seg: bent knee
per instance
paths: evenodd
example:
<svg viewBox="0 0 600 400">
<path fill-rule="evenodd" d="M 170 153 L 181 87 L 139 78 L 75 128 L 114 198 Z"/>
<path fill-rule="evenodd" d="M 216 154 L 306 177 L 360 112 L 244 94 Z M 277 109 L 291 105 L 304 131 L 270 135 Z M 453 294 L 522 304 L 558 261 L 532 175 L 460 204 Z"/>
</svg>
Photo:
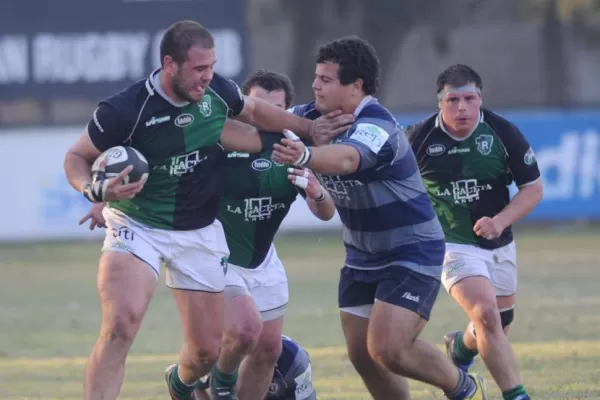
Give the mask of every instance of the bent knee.
<svg viewBox="0 0 600 400">
<path fill-rule="evenodd" d="M 262 364 L 266 364 L 275 365 L 281 354 L 282 348 L 281 335 L 277 338 L 274 337 L 262 338 L 258 342 L 251 355 L 251 357 L 254 361 Z"/>
<path fill-rule="evenodd" d="M 489 332 L 502 331 L 502 325 L 498 308 L 495 304 L 480 303 L 474 306 L 471 311 L 471 317 L 475 325 L 476 325 Z"/>
<path fill-rule="evenodd" d="M 224 336 L 224 345 L 229 347 L 230 346 L 247 350 L 254 348 L 257 343 L 258 342 L 262 327 L 262 322 L 259 320 L 248 319 L 239 324 L 227 329 Z"/>
<path fill-rule="evenodd" d="M 217 361 L 219 357 L 220 353 L 220 344 L 216 343 L 211 346 L 207 346 L 197 347 L 189 350 L 190 352 L 190 358 L 193 360 L 193 364 L 198 368 L 202 368 L 207 365 L 214 365 Z"/>
<path fill-rule="evenodd" d="M 406 363 L 407 347 L 408 345 L 398 343 L 382 342 L 375 342 L 371 341 L 368 348 L 370 357 L 378 364 L 390 369 L 398 370 L 398 369 L 403 367 Z"/>
<path fill-rule="evenodd" d="M 129 344 L 133 341 L 138 331 L 142 321 L 144 313 L 143 311 L 121 310 L 109 319 L 102 323 L 101 332 L 101 337 L 107 342 L 121 342 Z"/>
</svg>

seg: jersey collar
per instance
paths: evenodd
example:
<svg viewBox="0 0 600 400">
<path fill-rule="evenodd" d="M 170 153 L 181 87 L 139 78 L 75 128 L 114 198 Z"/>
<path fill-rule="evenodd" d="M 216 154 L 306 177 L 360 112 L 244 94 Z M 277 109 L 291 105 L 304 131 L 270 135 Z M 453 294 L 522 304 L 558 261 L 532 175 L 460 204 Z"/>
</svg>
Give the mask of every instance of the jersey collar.
<svg viewBox="0 0 600 400">
<path fill-rule="evenodd" d="M 160 73 L 161 68 L 157 68 L 159 69 L 154 70 L 146 80 L 145 84 L 146 88 L 150 95 L 154 95 L 154 93 L 157 93 L 164 99 L 172 105 L 176 107 L 183 107 L 189 104 L 189 102 L 176 102 L 169 98 L 164 92 L 160 84 L 160 76 L 159 71 Z"/>
<path fill-rule="evenodd" d="M 355 110 L 353 114 L 356 118 L 365 107 L 373 102 L 374 102 L 378 101 L 372 96 L 370 95 L 366 95 L 361 101 Z"/>
<path fill-rule="evenodd" d="M 440 111 L 437 116 L 435 122 L 435 127 L 439 128 L 454 140 L 459 141 L 463 141 L 469 138 L 474 132 L 477 128 L 479 124 L 484 122 L 484 117 L 483 112 L 480 112 L 480 116 L 478 124 L 475 125 L 472 130 L 467 136 L 463 137 L 458 137 L 449 132 L 445 126 L 444 125 L 442 118 L 442 111 Z"/>
</svg>

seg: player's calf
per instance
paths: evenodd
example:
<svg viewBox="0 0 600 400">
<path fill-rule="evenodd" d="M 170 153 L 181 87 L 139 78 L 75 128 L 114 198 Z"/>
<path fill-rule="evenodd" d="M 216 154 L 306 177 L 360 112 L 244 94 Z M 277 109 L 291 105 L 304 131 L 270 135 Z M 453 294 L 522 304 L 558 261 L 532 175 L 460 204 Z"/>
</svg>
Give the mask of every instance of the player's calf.
<svg viewBox="0 0 600 400">
<path fill-rule="evenodd" d="M 517 399 L 528 399 L 527 394 L 521 384 L 515 355 L 504 331 L 511 322 L 515 311 L 505 310 L 503 314 L 499 312 L 494 288 L 486 277 L 475 276 L 464 279 L 452 287 L 451 294 L 466 312 L 472 322 L 474 328 L 473 333 L 465 332 L 461 341 L 473 350 L 477 349 L 490 372 L 506 399 L 510 400 Z M 469 342 L 472 338 L 476 339 L 476 346 Z"/>
<path fill-rule="evenodd" d="M 218 361 L 212 369 L 210 386 L 213 399 L 230 399 L 237 398 L 237 391 L 236 386 L 238 378 L 238 369 L 244 357 L 252 351 L 258 341 L 262 327 L 260 315 L 253 300 L 242 287 L 228 286 L 225 290 L 226 301 L 225 318 L 225 329 L 222 341 L 222 349 Z"/>
<path fill-rule="evenodd" d="M 238 386 L 239 396 L 240 400 L 263 400 L 269 388 L 273 374 L 273 370 L 281 354 L 282 348 L 282 344 L 281 337 L 283 325 L 283 316 L 278 318 L 263 322 L 263 327 L 258 341 L 256 345 L 249 355 L 245 358 L 241 365 Z"/>
</svg>

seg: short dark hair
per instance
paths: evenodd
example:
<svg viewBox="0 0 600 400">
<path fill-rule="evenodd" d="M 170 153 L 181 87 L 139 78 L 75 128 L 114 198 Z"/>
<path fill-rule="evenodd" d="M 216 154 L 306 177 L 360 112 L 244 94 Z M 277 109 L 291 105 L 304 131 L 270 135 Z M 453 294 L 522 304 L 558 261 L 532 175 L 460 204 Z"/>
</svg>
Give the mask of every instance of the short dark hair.
<svg viewBox="0 0 600 400">
<path fill-rule="evenodd" d="M 176 63 L 181 64 L 187 59 L 189 49 L 195 46 L 200 46 L 206 49 L 210 49 L 214 48 L 214 39 L 210 32 L 203 26 L 197 22 L 189 20 L 185 20 L 174 23 L 167 29 L 162 38 L 160 45 L 161 66 L 165 57 L 170 55 Z"/>
<path fill-rule="evenodd" d="M 317 51 L 316 62 L 321 63 L 332 62 L 339 65 L 338 78 L 343 86 L 354 82 L 359 79 L 363 79 L 363 89 L 366 95 L 376 94 L 379 84 L 380 63 L 375 50 L 368 42 L 356 36 L 350 36 L 338 39 L 321 46 Z"/>
<path fill-rule="evenodd" d="M 285 107 L 289 108 L 293 101 L 295 94 L 293 84 L 288 76 L 280 73 L 263 69 L 259 69 L 248 77 L 242 86 L 242 92 L 244 95 L 248 95 L 253 87 L 258 86 L 269 92 L 280 90 L 284 91 L 285 95 Z"/>
<path fill-rule="evenodd" d="M 437 89 L 437 93 L 439 93 L 448 85 L 452 87 L 460 87 L 470 83 L 474 83 L 476 87 L 482 90 L 482 80 L 479 74 L 472 68 L 466 65 L 458 64 L 449 67 L 438 76 L 436 83 Z"/>
</svg>

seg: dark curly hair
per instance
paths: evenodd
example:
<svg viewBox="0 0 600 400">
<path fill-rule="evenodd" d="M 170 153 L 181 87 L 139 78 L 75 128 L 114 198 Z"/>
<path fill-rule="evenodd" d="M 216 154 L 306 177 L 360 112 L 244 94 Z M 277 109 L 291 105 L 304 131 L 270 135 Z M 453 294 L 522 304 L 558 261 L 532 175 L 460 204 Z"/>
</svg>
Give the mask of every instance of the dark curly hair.
<svg viewBox="0 0 600 400">
<path fill-rule="evenodd" d="M 264 69 L 260 69 L 250 75 L 242 85 L 242 93 L 245 95 L 249 95 L 249 93 L 253 87 L 258 86 L 269 92 L 280 90 L 284 91 L 285 95 L 285 107 L 289 108 L 293 101 L 295 94 L 293 85 L 289 77 L 286 75 Z"/>
<path fill-rule="evenodd" d="M 438 76 L 436 83 L 437 93 L 440 93 L 447 85 L 453 87 L 460 87 L 470 83 L 474 83 L 476 87 L 482 90 L 482 80 L 479 74 L 472 68 L 466 65 L 458 64 L 449 67 Z"/>
<path fill-rule="evenodd" d="M 362 79 L 364 92 L 368 95 L 372 95 L 376 93 L 379 85 L 380 64 L 374 48 L 366 41 L 356 36 L 348 36 L 330 42 L 320 47 L 317 52 L 316 60 L 317 64 L 329 62 L 339 64 L 338 77 L 342 85 L 347 85 L 356 81 Z"/>
</svg>

